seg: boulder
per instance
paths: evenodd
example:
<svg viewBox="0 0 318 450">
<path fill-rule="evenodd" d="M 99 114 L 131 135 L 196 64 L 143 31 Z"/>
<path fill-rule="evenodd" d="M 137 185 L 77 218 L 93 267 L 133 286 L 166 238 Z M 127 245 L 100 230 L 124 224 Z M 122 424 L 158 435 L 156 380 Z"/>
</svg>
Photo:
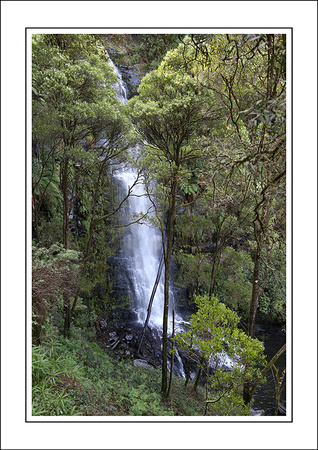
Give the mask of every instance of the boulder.
<svg viewBox="0 0 318 450">
<path fill-rule="evenodd" d="M 135 359 L 134 362 L 134 366 L 136 367 L 140 367 L 153 368 L 153 366 L 149 364 L 146 360 L 139 359 Z"/>
</svg>

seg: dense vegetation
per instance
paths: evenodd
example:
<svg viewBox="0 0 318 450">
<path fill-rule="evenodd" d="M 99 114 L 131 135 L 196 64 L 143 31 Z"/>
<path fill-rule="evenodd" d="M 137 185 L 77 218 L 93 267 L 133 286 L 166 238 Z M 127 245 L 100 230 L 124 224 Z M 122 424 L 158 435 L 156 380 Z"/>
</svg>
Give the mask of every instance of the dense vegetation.
<svg viewBox="0 0 318 450">
<path fill-rule="evenodd" d="M 130 415 L 243 415 L 267 369 L 263 355 L 263 346 L 255 337 L 255 322 L 266 321 L 284 323 L 286 318 L 286 189 L 286 41 L 284 35 L 101 35 L 34 35 L 32 49 L 32 228 L 33 246 L 32 285 L 33 387 L 33 414 Z M 114 287 L 116 268 L 112 262 L 121 244 L 121 237 L 128 223 L 123 223 L 122 214 L 132 189 L 121 197 L 112 178 L 115 170 L 128 164 L 134 165 L 138 174 L 136 182 L 144 181 L 156 218 L 151 222 L 161 230 L 165 268 L 162 373 L 133 367 L 131 363 L 117 361 L 94 344 L 93 325 L 98 316 L 109 317 L 114 309 L 129 306 L 129 295 L 118 295 Z M 168 378 L 167 324 L 172 260 L 176 268 L 173 279 L 184 291 L 184 300 L 193 312 L 189 331 L 177 339 L 203 373 L 227 342 L 226 351 L 241 361 L 230 373 L 214 370 L 214 378 L 206 371 L 206 392 L 189 394 L 190 384 L 175 380 L 172 390 Z M 122 106 L 114 89 L 116 79 L 105 48 L 114 53 L 119 64 L 137 64 L 143 76 L 136 96 Z M 128 149 L 133 147 L 138 149 L 133 158 Z M 201 357 L 193 352 L 194 341 Z"/>
<path fill-rule="evenodd" d="M 186 386 L 182 378 L 175 378 L 168 400 L 161 396 L 161 375 L 160 370 L 149 367 L 135 367 L 131 361 L 119 360 L 108 354 L 96 344 L 94 333 L 85 331 L 81 328 L 75 326 L 72 330 L 72 338 L 66 340 L 57 336 L 50 329 L 50 339 L 45 340 L 41 346 L 34 346 L 32 359 L 33 369 L 32 373 L 33 391 L 32 415 L 63 416 L 67 415 L 96 416 L 177 416 L 250 415 L 249 407 L 244 406 L 238 398 L 233 402 L 220 402 L 206 409 L 204 389 L 200 386 L 194 388 L 194 382 L 190 380 Z"/>
</svg>

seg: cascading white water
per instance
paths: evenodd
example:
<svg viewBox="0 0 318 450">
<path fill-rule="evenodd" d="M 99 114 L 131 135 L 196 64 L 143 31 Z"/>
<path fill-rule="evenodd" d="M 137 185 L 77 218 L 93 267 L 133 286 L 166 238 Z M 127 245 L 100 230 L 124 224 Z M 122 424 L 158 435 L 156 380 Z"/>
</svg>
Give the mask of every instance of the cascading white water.
<svg viewBox="0 0 318 450">
<path fill-rule="evenodd" d="M 161 250 L 162 246 L 160 233 L 157 229 L 147 224 L 141 224 L 135 223 L 130 226 L 124 237 L 124 245 L 123 252 L 126 266 L 133 290 L 132 294 L 133 302 L 133 306 L 136 310 L 139 322 L 144 323 L 150 298 L 156 277 L 160 261 Z M 128 201 L 128 215 L 127 219 L 134 220 L 134 215 L 140 213 L 144 214 L 151 208 L 151 204 L 145 192 L 144 185 L 141 183 L 133 187 L 131 198 Z M 152 306 L 150 322 L 157 326 L 162 326 L 164 291 L 162 277 L 161 277 Z M 137 175 L 133 170 L 117 173 L 117 179 L 121 180 L 127 192 L 133 184 Z"/>
<path fill-rule="evenodd" d="M 129 226 L 124 238 L 124 247 L 122 250 L 122 256 L 125 261 L 126 270 L 130 281 L 132 305 L 136 312 L 139 322 L 143 324 L 146 318 L 149 302 L 154 284 L 157 276 L 162 250 L 162 240 L 160 231 L 150 224 L 140 224 L 136 223 Z M 126 211 L 126 220 L 134 221 L 139 213 L 144 214 L 151 210 L 152 205 L 147 195 L 143 184 L 141 180 L 133 187 Z M 162 328 L 164 296 L 163 275 L 162 275 L 158 285 L 152 306 L 149 324 L 158 328 Z M 131 168 L 116 172 L 116 178 L 121 181 L 125 192 L 127 192 L 134 183 L 137 177 L 136 171 Z M 124 105 L 127 101 L 127 90 L 119 69 L 110 61 L 118 78 L 118 82 L 115 87 L 118 98 Z"/>
<path fill-rule="evenodd" d="M 145 322 L 150 299 L 157 276 L 162 252 L 162 237 L 160 231 L 154 226 L 150 224 L 133 223 L 129 226 L 124 238 L 124 246 L 121 257 L 125 262 L 126 273 L 129 278 L 130 294 L 132 302 L 132 306 L 137 314 L 137 320 L 142 326 Z M 134 185 L 130 196 L 128 202 L 128 208 L 126 208 L 126 221 L 130 217 L 132 222 L 136 219 L 136 215 L 142 215 L 147 214 L 150 218 L 154 216 L 152 209 L 152 204 L 148 197 L 142 180 L 138 180 L 138 183 L 134 184 L 137 177 L 137 172 L 131 168 L 116 172 L 116 178 L 121 181 L 124 191 L 127 192 Z M 164 290 L 164 276 L 162 272 L 156 291 L 151 308 L 151 313 L 148 325 L 152 328 L 154 327 L 161 333 L 163 322 Z M 119 70 L 110 59 L 114 71 L 118 78 L 118 82 L 115 87 L 118 98 L 124 105 L 127 101 L 127 90 Z M 176 358 L 177 362 L 174 370 L 177 375 L 185 377 L 185 373 L 180 355 L 176 349 Z M 175 329 L 178 330 L 179 325 L 183 324 L 182 318 L 176 314 L 175 317 Z M 170 304 L 174 304 L 173 293 L 171 289 L 169 293 L 170 300 Z M 173 325 L 171 319 L 168 324 L 168 331 L 171 333 Z"/>
</svg>

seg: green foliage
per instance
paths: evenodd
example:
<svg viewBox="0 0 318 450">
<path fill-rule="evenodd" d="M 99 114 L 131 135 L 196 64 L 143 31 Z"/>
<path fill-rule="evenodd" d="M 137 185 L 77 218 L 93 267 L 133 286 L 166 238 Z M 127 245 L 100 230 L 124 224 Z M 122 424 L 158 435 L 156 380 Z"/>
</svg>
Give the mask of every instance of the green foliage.
<svg viewBox="0 0 318 450">
<path fill-rule="evenodd" d="M 238 251 L 228 246 L 223 252 L 218 269 L 218 272 L 215 289 L 215 295 L 230 308 L 240 314 L 245 320 L 248 316 L 250 299 L 252 290 L 252 284 L 251 282 L 253 270 L 253 262 L 249 253 L 243 250 Z"/>
<path fill-rule="evenodd" d="M 33 340 L 37 343 L 46 338 L 48 325 L 54 325 L 52 320 L 56 318 L 58 322 L 57 316 L 63 317 L 65 311 L 64 296 L 66 295 L 75 306 L 75 299 L 78 295 L 78 288 L 81 282 L 80 263 L 80 255 L 78 251 L 64 249 L 61 244 L 54 244 L 48 248 L 34 246 L 32 249 L 32 303 L 33 321 L 32 328 Z"/>
<path fill-rule="evenodd" d="M 161 375 L 159 370 L 138 367 L 134 367 L 130 361 L 119 361 L 108 354 L 95 343 L 93 333 L 84 334 L 82 330 L 74 327 L 70 339 L 59 338 L 44 345 L 33 348 L 33 415 L 55 415 L 122 416 L 126 415 L 130 416 L 203 415 L 204 411 L 201 394 L 192 392 L 191 382 L 188 390 L 184 390 L 183 381 L 176 378 L 170 401 L 163 401 L 160 391 Z"/>
<path fill-rule="evenodd" d="M 284 245 L 275 245 L 271 262 L 271 269 L 269 273 L 263 293 L 260 297 L 259 308 L 259 316 L 265 318 L 265 320 L 282 322 L 286 320 L 286 253 Z M 265 267 L 262 267 L 262 274 L 265 269 Z"/>
<path fill-rule="evenodd" d="M 133 34 L 131 35 L 117 35 L 117 41 L 108 42 L 108 46 L 116 50 L 116 53 L 112 54 L 112 57 L 116 64 L 116 65 L 137 66 L 141 73 L 144 75 L 149 71 L 157 69 L 162 59 L 169 49 L 176 47 L 180 43 L 180 39 L 179 35 L 171 34 Z"/>
<path fill-rule="evenodd" d="M 247 381 L 263 381 L 259 368 L 266 365 L 263 345 L 260 341 L 251 338 L 237 328 L 240 319 L 237 314 L 221 303 L 214 297 L 210 298 L 197 296 L 196 300 L 198 311 L 191 316 L 189 330 L 176 337 L 177 341 L 187 352 L 189 357 L 197 363 L 206 373 L 206 400 L 214 404 L 220 402 L 221 411 L 225 414 L 224 407 L 230 404 L 235 406 L 235 411 L 238 407 L 242 414 L 246 414 L 246 409 L 243 405 L 242 392 L 243 385 Z M 226 355 L 231 358 L 230 365 L 230 370 L 224 366 Z M 234 410 L 228 409 L 225 415 L 232 414 Z"/>
<path fill-rule="evenodd" d="M 73 383 L 81 377 L 81 372 L 78 366 L 74 366 L 68 358 L 62 356 L 57 349 L 58 343 L 53 341 L 50 347 L 46 348 L 33 346 L 32 349 L 32 415 L 41 416 L 77 415 L 76 410 L 76 406 L 66 393 L 62 386 L 65 379 L 69 382 Z"/>
<path fill-rule="evenodd" d="M 203 131 L 204 126 L 210 121 L 213 114 L 210 101 L 212 97 L 207 94 L 203 95 L 192 78 L 186 74 L 179 72 L 169 72 L 160 68 L 148 74 L 144 77 L 138 89 L 139 95 L 128 102 L 127 111 L 138 130 L 147 141 L 153 160 L 167 161 L 178 169 L 184 166 L 185 161 L 194 159 L 202 154 L 196 140 Z M 169 173 L 173 172 L 172 166 Z"/>
<path fill-rule="evenodd" d="M 194 194 L 199 191 L 198 179 L 196 176 L 192 176 L 191 178 L 186 181 L 180 183 L 180 187 L 183 192 L 190 195 Z"/>
<path fill-rule="evenodd" d="M 36 151 L 33 158 L 33 194 L 35 238 L 39 241 L 40 226 L 45 224 L 40 223 L 40 209 L 45 207 L 51 213 L 57 215 L 63 213 L 63 244 L 68 248 L 69 234 L 69 218 L 73 210 L 81 219 L 86 219 L 89 212 L 95 215 L 101 198 L 104 207 L 103 195 L 111 174 L 110 163 L 122 161 L 132 136 L 130 124 L 123 115 L 123 109 L 113 87 L 117 79 L 106 57 L 101 57 L 101 50 L 98 46 L 92 51 L 97 39 L 84 35 L 53 35 L 34 35 L 32 50 L 32 81 L 33 91 L 40 95 L 43 102 L 34 100 L 32 113 L 33 117 L 32 130 Z M 46 205 L 51 198 L 55 199 L 55 205 Z M 102 215 L 106 212 L 103 206 L 98 212 Z M 101 137 L 104 141 L 104 145 L 98 146 Z M 91 223 L 91 228 L 95 228 L 95 223 Z M 45 221 L 50 222 L 50 216 Z"/>
<path fill-rule="evenodd" d="M 117 197 L 111 180 L 114 167 L 122 167 L 128 161 L 141 169 L 158 216 L 151 224 L 163 226 L 165 214 L 171 206 L 172 185 L 175 204 L 170 211 L 174 220 L 174 258 L 179 267 L 178 284 L 187 289 L 190 299 L 213 292 L 222 303 L 202 297 L 197 297 L 197 314 L 192 317 L 190 330 L 181 337 L 189 355 L 206 372 L 207 386 L 208 412 L 224 415 L 244 415 L 250 413 L 241 400 L 242 382 L 260 380 L 259 367 L 263 365 L 262 346 L 237 329 L 238 317 L 233 310 L 245 319 L 249 316 L 252 293 L 257 301 L 258 319 L 274 321 L 286 319 L 285 189 L 286 67 L 286 41 L 284 35 L 198 35 L 182 36 L 182 44 L 178 35 L 33 35 L 32 62 L 32 129 L 33 133 L 32 174 L 32 218 L 34 245 L 33 252 L 33 337 L 40 346 L 34 348 L 33 413 L 47 415 L 73 414 L 102 415 L 202 415 L 204 409 L 192 406 L 189 390 L 183 395 L 179 388 L 171 402 L 162 402 L 160 394 L 160 375 L 157 371 L 148 372 L 111 359 L 91 339 L 74 328 L 68 340 L 57 339 L 68 305 L 75 324 L 82 329 L 93 323 L 97 316 L 129 303 L 128 296 L 114 297 L 113 268 L 110 262 L 120 243 L 121 230 L 111 227 L 120 225 L 117 212 L 122 199 Z M 136 63 L 144 73 L 154 69 L 143 78 L 138 95 L 124 107 L 119 102 L 113 87 L 116 79 L 99 39 L 119 50 L 116 63 Z M 252 274 L 259 246 L 259 292 L 252 283 Z M 138 154 L 127 156 L 129 145 L 141 141 Z M 226 354 L 232 358 L 232 371 L 226 371 L 222 366 Z M 51 338 L 55 339 L 53 353 L 47 345 Z M 72 375 L 77 366 L 81 367 L 78 378 Z M 187 206 L 185 196 L 197 199 Z M 62 242 L 74 250 L 64 250 Z M 65 226 L 71 238 L 65 239 Z"/>
<path fill-rule="evenodd" d="M 196 254 L 190 254 L 184 253 L 180 250 L 178 253 L 174 252 L 174 260 L 178 263 L 179 267 L 177 284 L 189 290 L 190 295 L 193 299 L 193 295 L 201 295 L 208 292 L 210 280 L 211 267 L 207 255 L 198 253 Z"/>
</svg>

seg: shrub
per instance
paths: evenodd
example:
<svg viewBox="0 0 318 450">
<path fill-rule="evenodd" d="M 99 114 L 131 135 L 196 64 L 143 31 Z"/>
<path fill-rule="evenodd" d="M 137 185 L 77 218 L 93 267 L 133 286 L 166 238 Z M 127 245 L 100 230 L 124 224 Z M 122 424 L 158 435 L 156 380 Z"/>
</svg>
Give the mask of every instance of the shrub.
<svg viewBox="0 0 318 450">
<path fill-rule="evenodd" d="M 265 365 L 264 345 L 256 339 L 252 339 L 237 327 L 240 320 L 237 314 L 221 303 L 214 296 L 210 299 L 205 295 L 204 297 L 195 297 L 198 309 L 197 313 L 191 316 L 189 330 L 177 336 L 176 339 L 179 344 L 187 353 L 189 358 L 195 361 L 199 368 L 199 374 L 204 371 L 206 379 L 206 406 L 213 404 L 214 409 L 220 408 L 224 413 L 224 405 L 233 405 L 237 406 L 231 411 L 245 416 L 247 410 L 244 405 L 242 395 L 243 384 L 247 381 L 263 380 L 259 368 Z M 227 364 L 224 363 L 228 359 Z"/>
</svg>

